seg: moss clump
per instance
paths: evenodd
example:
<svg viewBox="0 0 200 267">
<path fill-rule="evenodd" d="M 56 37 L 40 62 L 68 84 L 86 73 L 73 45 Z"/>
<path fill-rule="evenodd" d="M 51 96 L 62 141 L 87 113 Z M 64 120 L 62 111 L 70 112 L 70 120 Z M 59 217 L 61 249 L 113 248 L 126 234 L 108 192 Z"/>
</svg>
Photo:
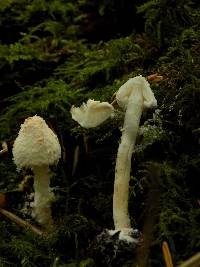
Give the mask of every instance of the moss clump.
<svg viewBox="0 0 200 267">
<path fill-rule="evenodd" d="M 175 266 L 200 250 L 199 209 L 199 175 L 200 171 L 199 150 L 199 101 L 200 97 L 198 73 L 199 69 L 198 55 L 199 51 L 199 3 L 195 1 L 135 1 L 135 3 L 109 0 L 95 3 L 56 0 L 46 1 L 9 0 L 0 2 L 0 33 L 2 37 L 0 47 L 0 68 L 1 72 L 0 93 L 0 141 L 6 141 L 9 149 L 8 154 L 0 154 L 0 190 L 7 195 L 8 209 L 34 224 L 28 212 L 24 212 L 24 203 L 30 201 L 32 190 L 32 179 L 18 192 L 18 184 L 31 172 L 18 174 L 12 161 L 11 148 L 21 124 L 25 118 L 36 114 L 43 117 L 48 124 L 58 135 L 62 148 L 63 156 L 56 170 L 52 169 L 52 187 L 56 196 L 52 209 L 56 230 L 46 238 L 36 237 L 1 216 L 0 227 L 1 234 L 0 255 L 0 266 L 67 266 L 92 267 L 101 264 L 91 257 L 89 249 L 96 236 L 105 228 L 112 229 L 112 199 L 115 162 L 120 133 L 119 127 L 122 123 L 123 113 L 119 110 L 115 119 L 106 121 L 102 126 L 91 130 L 83 130 L 71 119 L 70 110 L 72 105 L 78 105 L 89 98 L 102 101 L 112 101 L 114 92 L 128 79 L 140 74 L 144 76 L 157 72 L 163 79 L 159 82 L 155 80 L 149 82 L 158 102 L 158 110 L 148 115 L 144 113 L 140 123 L 143 131 L 138 138 L 136 149 L 132 161 L 132 178 L 130 184 L 130 213 L 132 224 L 149 236 L 145 251 L 146 267 L 162 267 L 164 263 L 161 249 L 162 241 L 168 241 Z M 125 253 L 120 260 L 120 266 L 132 266 L 135 259 L 129 259 Z M 152 221 L 149 218 L 149 210 L 153 211 Z M 157 192 L 157 198 L 152 198 L 153 192 Z M 117 266 L 111 261 L 107 266 Z"/>
</svg>

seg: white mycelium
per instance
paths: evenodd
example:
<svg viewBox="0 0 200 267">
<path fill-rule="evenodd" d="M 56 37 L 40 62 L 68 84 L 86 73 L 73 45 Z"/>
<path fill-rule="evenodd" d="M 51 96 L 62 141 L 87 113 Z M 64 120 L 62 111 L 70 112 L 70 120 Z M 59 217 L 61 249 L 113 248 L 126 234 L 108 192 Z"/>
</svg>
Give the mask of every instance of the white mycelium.
<svg viewBox="0 0 200 267">
<path fill-rule="evenodd" d="M 56 165 L 58 161 L 61 156 L 61 148 L 57 137 L 53 131 L 49 128 L 45 121 L 41 117 L 37 116 L 33 116 L 26 119 L 19 132 L 18 136 L 15 141 L 13 147 L 13 159 L 16 165 L 18 170 L 20 170 L 23 168 L 31 168 L 34 174 L 34 188 L 35 192 L 34 201 L 32 205 L 33 209 L 33 215 L 38 222 L 42 225 L 46 227 L 52 224 L 51 210 L 50 208 L 53 195 L 50 189 L 49 165 Z"/>
</svg>

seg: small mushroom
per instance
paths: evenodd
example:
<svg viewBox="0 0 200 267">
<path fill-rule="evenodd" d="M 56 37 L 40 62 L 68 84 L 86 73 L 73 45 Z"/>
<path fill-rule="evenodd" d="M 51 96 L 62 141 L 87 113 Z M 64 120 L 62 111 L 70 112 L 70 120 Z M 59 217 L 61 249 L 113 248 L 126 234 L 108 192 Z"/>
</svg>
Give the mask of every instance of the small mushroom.
<svg viewBox="0 0 200 267">
<path fill-rule="evenodd" d="M 121 86 L 117 92 L 116 97 L 118 104 L 125 112 L 125 116 L 120 145 L 119 145 L 116 163 L 115 174 L 114 190 L 113 199 L 113 217 L 114 221 L 115 229 L 124 232 L 124 238 L 131 239 L 127 237 L 130 235 L 131 224 L 128 209 L 129 185 L 131 166 L 131 161 L 132 155 L 134 148 L 139 127 L 140 120 L 142 113 L 145 108 L 153 108 L 157 106 L 157 102 L 151 89 L 149 84 L 144 77 L 140 76 L 136 76 L 136 77 L 129 79 L 126 83 Z"/>
<path fill-rule="evenodd" d="M 49 166 L 57 164 L 61 155 L 61 148 L 57 137 L 54 132 L 50 129 L 44 120 L 44 119 L 36 115 L 35 116 L 27 118 L 21 126 L 21 128 L 13 146 L 13 159 L 17 167 L 18 172 L 23 168 L 29 168 L 33 171 L 34 177 L 34 187 L 35 195 L 34 193 L 33 212 L 33 217 L 42 225 L 47 228 L 54 223 L 53 222 L 51 214 L 51 202 L 54 195 L 51 191 L 50 186 Z"/>
<path fill-rule="evenodd" d="M 147 80 L 140 75 L 130 79 L 120 87 L 116 94 L 116 100 L 118 104 L 125 112 L 125 116 L 120 145 L 119 145 L 116 162 L 113 201 L 113 215 L 115 230 L 108 231 L 111 236 L 120 230 L 119 239 L 120 239 L 129 243 L 137 243 L 138 239 L 133 237 L 138 236 L 138 231 L 131 228 L 130 219 L 128 209 L 129 186 L 132 155 L 138 133 L 140 120 L 143 110 L 149 108 L 153 108 L 157 106 L 157 102 Z M 74 119 L 83 127 L 88 128 L 97 126 L 110 116 L 114 110 L 113 106 L 106 102 L 101 103 L 98 101 L 88 100 L 87 105 L 83 104 L 80 108 L 76 108 L 72 107 L 71 111 L 73 120 Z M 103 107 L 105 107 L 106 112 L 105 113 Z"/>
</svg>

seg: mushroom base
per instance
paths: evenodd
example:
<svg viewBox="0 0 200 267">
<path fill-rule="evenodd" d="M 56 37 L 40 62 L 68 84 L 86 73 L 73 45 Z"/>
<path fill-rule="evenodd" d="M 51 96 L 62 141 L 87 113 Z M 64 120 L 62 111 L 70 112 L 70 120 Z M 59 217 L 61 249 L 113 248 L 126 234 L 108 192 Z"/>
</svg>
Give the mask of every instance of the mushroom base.
<svg viewBox="0 0 200 267">
<path fill-rule="evenodd" d="M 112 236 L 116 234 L 120 235 L 119 236 L 119 240 L 124 242 L 127 243 L 131 244 L 132 243 L 137 245 L 140 241 L 140 237 L 141 235 L 139 231 L 139 230 L 131 228 L 122 228 L 124 229 L 116 230 L 108 230 L 108 233 Z"/>
<path fill-rule="evenodd" d="M 135 254 L 136 250 L 141 243 L 142 239 L 141 238 L 141 233 L 136 229 L 129 228 L 121 230 L 110 230 L 106 229 L 101 233 L 97 236 L 90 248 L 90 253 L 98 267 L 115 266 L 123 267 L 123 263 L 129 259 L 134 259 Z"/>
</svg>

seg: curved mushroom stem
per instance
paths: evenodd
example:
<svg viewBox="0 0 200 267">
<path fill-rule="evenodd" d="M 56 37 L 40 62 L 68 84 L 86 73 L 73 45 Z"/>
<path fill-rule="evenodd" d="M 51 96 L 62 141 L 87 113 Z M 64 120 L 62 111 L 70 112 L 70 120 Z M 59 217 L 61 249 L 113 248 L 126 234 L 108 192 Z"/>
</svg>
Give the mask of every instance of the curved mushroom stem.
<svg viewBox="0 0 200 267">
<path fill-rule="evenodd" d="M 120 230 L 126 228 L 131 228 L 131 226 L 128 209 L 129 187 L 130 176 L 131 166 L 131 159 L 139 127 L 139 124 L 142 113 L 143 107 L 143 96 L 142 92 L 140 88 L 135 88 L 129 97 L 128 103 L 125 115 L 124 125 L 122 131 L 121 142 L 118 149 L 115 172 L 114 192 L 113 199 L 113 213 L 114 225 L 116 230 Z"/>
<path fill-rule="evenodd" d="M 34 201 L 32 205 L 33 209 L 33 217 L 42 225 L 46 228 L 47 228 L 53 225 L 53 222 L 51 214 L 51 203 L 53 196 L 53 194 L 50 189 L 50 183 L 49 170 L 48 165 L 44 166 L 39 166 L 35 167 L 32 169 L 34 174 L 34 191 L 35 189 Z"/>
</svg>

